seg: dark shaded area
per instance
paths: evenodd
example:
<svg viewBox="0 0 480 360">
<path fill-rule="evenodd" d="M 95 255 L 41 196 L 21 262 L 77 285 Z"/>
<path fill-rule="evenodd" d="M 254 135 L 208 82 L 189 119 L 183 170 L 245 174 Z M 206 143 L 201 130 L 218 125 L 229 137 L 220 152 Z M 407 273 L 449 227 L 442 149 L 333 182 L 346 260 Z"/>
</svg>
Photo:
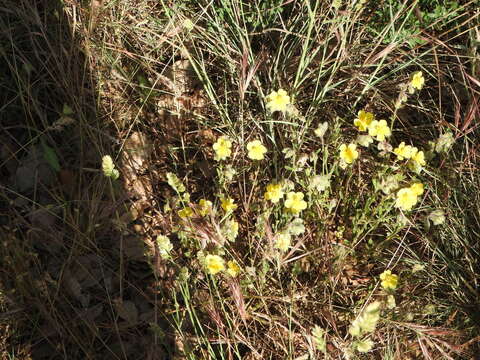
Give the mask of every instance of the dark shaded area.
<svg viewBox="0 0 480 360">
<path fill-rule="evenodd" d="M 143 249 L 138 238 L 127 236 L 113 225 L 116 211 L 127 197 L 118 182 L 113 185 L 113 198 L 109 181 L 99 172 L 102 154 L 109 154 L 114 144 L 108 135 L 108 126 L 97 111 L 95 85 L 89 70 L 90 66 L 78 32 L 72 33 L 74 26 L 59 1 L 3 0 L 0 5 L 0 237 L 2 242 L 0 250 L 0 308 L 3 312 L 0 318 L 0 354 L 18 359 L 169 359 L 174 345 L 165 330 L 169 326 L 156 307 L 158 292 L 155 288 L 153 271 L 143 256 Z M 140 254 L 137 258 L 123 256 L 128 252 Z"/>
</svg>

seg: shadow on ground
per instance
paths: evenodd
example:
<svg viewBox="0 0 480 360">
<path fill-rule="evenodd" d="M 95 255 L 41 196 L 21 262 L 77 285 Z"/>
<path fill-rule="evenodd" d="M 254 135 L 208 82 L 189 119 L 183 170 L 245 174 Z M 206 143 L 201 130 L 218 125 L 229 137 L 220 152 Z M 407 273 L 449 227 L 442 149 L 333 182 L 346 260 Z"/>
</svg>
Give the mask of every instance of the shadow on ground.
<svg viewBox="0 0 480 360">
<path fill-rule="evenodd" d="M 113 182 L 103 176 L 100 170 L 101 157 L 120 144 L 108 135 L 110 126 L 97 110 L 96 86 L 90 73 L 87 53 L 73 18 L 92 14 L 66 13 L 58 1 L 5 0 L 0 3 L 0 222 L 1 229 L 0 268 L 0 351 L 2 359 L 128 359 L 167 359 L 172 357 L 174 347 L 171 334 L 161 311 L 162 296 L 155 279 L 164 274 L 159 267 L 151 266 L 146 257 L 150 250 L 155 260 L 155 247 L 148 249 L 136 234 L 122 225 L 127 216 L 137 217 L 124 204 L 131 198 L 137 206 L 146 200 L 146 195 L 134 173 L 140 168 L 138 156 L 126 156 L 122 160 L 131 170 L 127 184 L 136 188 L 125 191 L 121 182 Z M 139 134 L 129 149 L 145 145 Z M 69 10 L 81 8 L 73 6 Z"/>
</svg>

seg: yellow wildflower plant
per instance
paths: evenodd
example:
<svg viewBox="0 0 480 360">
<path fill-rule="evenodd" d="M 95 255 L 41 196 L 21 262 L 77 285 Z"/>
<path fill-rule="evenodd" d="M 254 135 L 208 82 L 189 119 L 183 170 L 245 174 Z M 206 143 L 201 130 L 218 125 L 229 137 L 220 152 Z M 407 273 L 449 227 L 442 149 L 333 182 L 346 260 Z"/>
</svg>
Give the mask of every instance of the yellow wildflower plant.
<svg viewBox="0 0 480 360">
<path fill-rule="evenodd" d="M 273 203 L 277 203 L 284 195 L 283 188 L 281 184 L 277 184 L 271 183 L 267 185 L 265 194 L 264 195 L 265 200 L 269 200 Z"/>
<path fill-rule="evenodd" d="M 201 216 L 205 216 L 209 214 L 211 212 L 212 208 L 213 205 L 211 201 L 204 199 L 200 199 L 199 202 L 199 206 L 198 211 Z"/>
<path fill-rule="evenodd" d="M 264 159 L 264 155 L 267 151 L 267 148 L 262 144 L 260 140 L 255 140 L 248 143 L 247 146 L 248 153 L 248 157 L 253 160 L 262 160 Z"/>
<path fill-rule="evenodd" d="M 235 262 L 233 261 L 228 261 L 227 264 L 227 273 L 232 277 L 237 277 L 241 270 L 240 266 Z"/>
<path fill-rule="evenodd" d="M 387 270 L 380 274 L 381 286 L 386 290 L 394 290 L 397 288 L 398 282 L 398 275 L 394 274 L 392 274 L 391 270 Z"/>
<path fill-rule="evenodd" d="M 238 206 L 234 203 L 234 199 L 230 198 L 225 198 L 221 199 L 221 205 L 222 209 L 226 212 L 230 212 L 235 210 L 237 207 Z"/>
<path fill-rule="evenodd" d="M 281 89 L 277 90 L 279 91 L 274 91 L 269 94 L 266 98 L 267 103 L 266 106 L 268 110 L 272 113 L 278 111 L 282 112 L 286 112 L 290 103 L 290 97 L 285 90 Z"/>
<path fill-rule="evenodd" d="M 226 159 L 230 156 L 232 151 L 231 152 L 232 143 L 229 139 L 223 136 L 219 138 L 218 138 L 216 142 L 213 144 L 213 148 L 215 152 L 215 158 L 213 158 L 217 161 L 225 160 Z"/>
<path fill-rule="evenodd" d="M 189 207 L 185 207 L 177 212 L 181 219 L 186 219 L 193 216 L 194 214 L 193 210 Z"/>
<path fill-rule="evenodd" d="M 304 196 L 305 195 L 301 192 L 291 192 L 287 193 L 287 198 L 284 205 L 291 213 L 296 214 L 300 213 L 303 210 L 307 208 L 307 203 L 303 200 Z"/>
<path fill-rule="evenodd" d="M 368 132 L 370 136 L 375 137 L 376 137 L 377 141 L 384 141 L 387 137 L 391 136 L 391 130 L 388 125 L 386 121 L 387 120 L 373 120 L 368 128 Z"/>
<path fill-rule="evenodd" d="M 276 241 L 274 247 L 278 249 L 283 252 L 286 252 L 289 248 L 291 244 L 291 236 L 289 232 L 279 232 L 276 237 Z"/>
<path fill-rule="evenodd" d="M 345 145 L 347 144 L 342 144 L 340 147 L 340 157 L 345 163 L 350 164 L 358 158 L 359 154 L 357 150 L 355 149 L 357 148 L 356 144 L 352 144 Z"/>
<path fill-rule="evenodd" d="M 409 159 L 413 156 L 415 152 L 415 148 L 410 145 L 405 145 L 405 142 L 401 142 L 399 146 L 398 147 L 394 149 L 394 153 L 397 155 L 397 159 L 400 160 Z"/>
<path fill-rule="evenodd" d="M 223 258 L 217 255 L 213 255 L 209 254 L 210 255 L 206 255 L 204 260 L 206 269 L 209 274 L 214 275 L 220 272 L 225 270 L 225 262 Z"/>
<path fill-rule="evenodd" d="M 358 127 L 359 131 L 366 131 L 369 127 L 375 117 L 373 113 L 367 112 L 363 110 L 360 110 L 357 115 L 357 117 L 354 121 L 354 126 Z"/>
<path fill-rule="evenodd" d="M 422 89 L 425 82 L 425 80 L 421 71 L 416 71 L 418 72 L 413 73 L 411 77 L 410 86 L 414 89 L 420 90 Z"/>
</svg>

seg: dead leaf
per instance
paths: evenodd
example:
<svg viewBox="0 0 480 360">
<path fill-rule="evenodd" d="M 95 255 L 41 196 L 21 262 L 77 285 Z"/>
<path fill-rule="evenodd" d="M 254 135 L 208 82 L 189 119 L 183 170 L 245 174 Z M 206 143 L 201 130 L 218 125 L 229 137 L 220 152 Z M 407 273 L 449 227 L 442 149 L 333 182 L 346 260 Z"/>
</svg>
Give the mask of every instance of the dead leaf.
<svg viewBox="0 0 480 360">
<path fill-rule="evenodd" d="M 135 305 L 132 301 L 124 301 L 120 299 L 114 299 L 113 302 L 116 310 L 118 314 L 123 320 L 127 321 L 130 325 L 134 325 L 137 324 L 138 320 L 138 311 Z"/>
<path fill-rule="evenodd" d="M 148 160 L 152 151 L 152 145 L 147 136 L 140 132 L 133 132 L 130 136 L 125 142 L 123 146 L 123 156 L 122 154 L 123 165 L 128 171 L 129 175 L 136 177 L 136 173 L 141 170 L 145 167 Z"/>
<path fill-rule="evenodd" d="M 127 236 L 123 238 L 123 251 L 126 256 L 129 260 L 137 261 L 141 261 L 145 259 L 145 252 L 146 250 L 143 242 L 141 238 L 136 236 Z M 120 244 L 117 245 L 120 246 Z"/>
<path fill-rule="evenodd" d="M 17 169 L 14 177 L 14 181 L 17 189 L 20 192 L 25 192 L 33 189 L 40 183 L 46 186 L 51 185 L 56 178 L 55 170 L 46 162 L 42 148 L 38 144 L 30 147 L 28 154 L 20 160 L 20 165 Z"/>
</svg>

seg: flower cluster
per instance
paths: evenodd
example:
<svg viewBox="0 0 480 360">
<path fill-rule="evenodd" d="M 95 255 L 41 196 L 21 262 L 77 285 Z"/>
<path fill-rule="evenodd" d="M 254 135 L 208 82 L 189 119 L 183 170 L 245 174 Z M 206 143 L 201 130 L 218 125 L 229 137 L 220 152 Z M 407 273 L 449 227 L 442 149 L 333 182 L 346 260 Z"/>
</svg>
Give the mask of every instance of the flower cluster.
<svg viewBox="0 0 480 360">
<path fill-rule="evenodd" d="M 223 136 L 218 138 L 216 142 L 212 146 L 215 153 L 214 159 L 217 161 L 225 160 L 231 156 L 232 150 L 232 142 L 226 137 Z M 262 160 L 265 158 L 265 154 L 268 150 L 262 143 L 260 140 L 254 140 L 250 142 L 246 146 L 248 153 L 248 157 L 252 160 Z"/>
<path fill-rule="evenodd" d="M 109 177 L 114 180 L 118 179 L 120 174 L 118 170 L 116 169 L 112 159 L 110 155 L 106 155 L 102 157 L 102 169 L 104 176 Z"/>
<path fill-rule="evenodd" d="M 426 164 L 424 151 L 419 151 L 418 148 L 414 147 L 410 145 L 405 145 L 405 142 L 401 142 L 399 146 L 393 150 L 397 157 L 398 160 L 409 160 L 408 165 L 411 170 L 419 173 Z"/>
<path fill-rule="evenodd" d="M 359 110 L 358 114 L 356 119 L 354 119 L 354 124 L 360 132 L 368 131 L 368 135 L 377 139 L 377 141 L 384 141 L 387 137 L 391 136 L 391 130 L 386 121 L 387 120 L 376 120 L 374 114 L 370 112 L 366 112 L 365 110 Z"/>
<path fill-rule="evenodd" d="M 368 128 L 374 119 L 375 118 L 373 113 L 364 111 L 365 110 L 360 110 L 357 117 L 354 121 L 354 125 L 358 127 L 359 131 L 367 131 Z"/>
<path fill-rule="evenodd" d="M 220 255 L 207 254 L 203 260 L 203 263 L 208 274 L 215 275 L 221 272 L 225 271 L 232 277 L 237 277 L 241 270 L 240 266 L 234 261 L 228 261 L 225 265 L 225 261 Z"/>
<path fill-rule="evenodd" d="M 173 248 L 173 246 L 170 240 L 167 236 L 163 235 L 158 235 L 156 240 L 158 247 L 159 252 L 161 257 L 165 259 L 167 259 L 170 255 L 170 253 Z"/>
</svg>

